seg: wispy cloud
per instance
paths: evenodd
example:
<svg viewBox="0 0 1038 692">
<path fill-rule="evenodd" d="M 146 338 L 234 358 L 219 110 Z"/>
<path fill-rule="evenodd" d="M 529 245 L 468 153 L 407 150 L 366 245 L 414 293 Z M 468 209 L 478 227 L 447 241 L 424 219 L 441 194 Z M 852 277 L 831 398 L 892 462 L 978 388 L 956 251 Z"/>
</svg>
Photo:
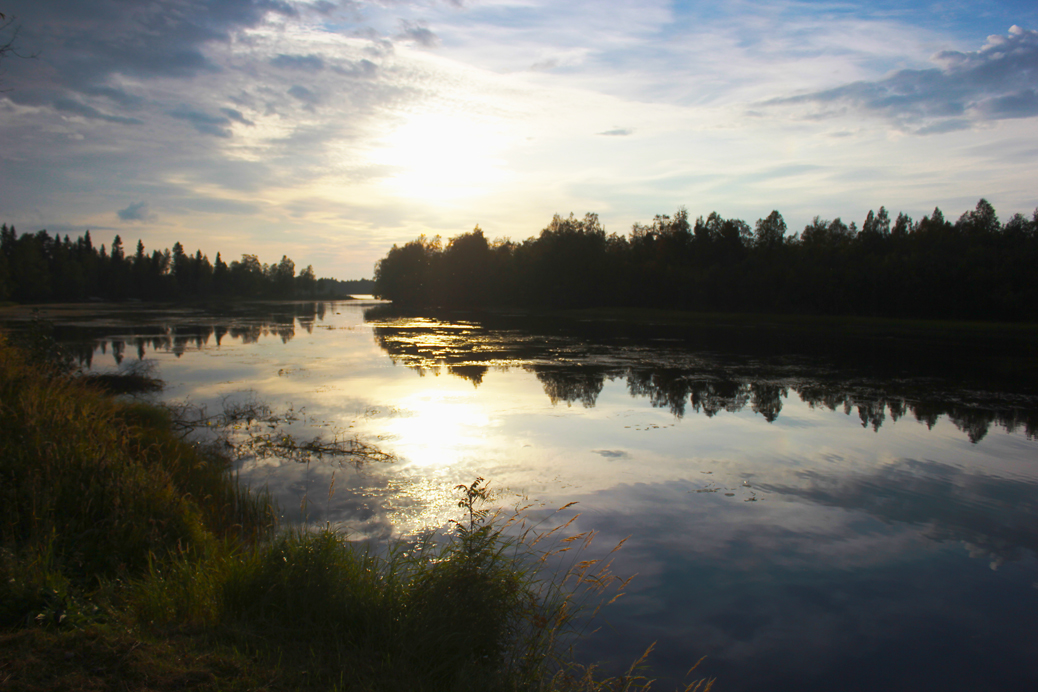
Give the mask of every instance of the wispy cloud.
<svg viewBox="0 0 1038 692">
<path fill-rule="evenodd" d="M 221 108 L 220 112 L 229 119 L 236 122 L 249 126 L 255 126 L 254 122 L 246 118 L 239 110 L 230 108 Z"/>
<path fill-rule="evenodd" d="M 127 125 L 135 125 L 142 124 L 143 121 L 137 118 L 111 115 L 104 113 L 93 107 L 71 98 L 60 97 L 54 100 L 52 104 L 55 110 L 79 116 L 86 118 Z"/>
<path fill-rule="evenodd" d="M 155 216 L 150 211 L 147 203 L 143 201 L 129 204 L 126 208 L 117 211 L 116 214 L 121 221 L 128 222 L 134 222 L 154 220 Z"/>
<path fill-rule="evenodd" d="M 324 61 L 320 56 L 315 54 L 303 55 L 297 55 L 279 54 L 270 60 L 273 66 L 281 68 L 308 71 L 319 71 L 325 67 Z"/>
<path fill-rule="evenodd" d="M 934 68 L 899 70 L 879 80 L 854 82 L 833 88 L 794 96 L 771 99 L 760 105 L 769 106 L 809 105 L 814 107 L 806 114 L 811 117 L 840 115 L 848 111 L 886 118 L 900 128 L 924 134 L 957 130 L 971 123 L 1008 118 L 1026 118 L 1038 115 L 1038 33 L 1013 26 L 1007 36 L 991 36 L 982 48 L 974 52 L 942 51 L 933 56 Z"/>
<path fill-rule="evenodd" d="M 174 118 L 188 122 L 192 127 L 200 133 L 225 138 L 231 136 L 230 124 L 232 120 L 226 115 L 212 115 L 186 106 L 182 106 L 168 112 L 169 115 Z"/>
<path fill-rule="evenodd" d="M 439 38 L 428 26 L 425 22 L 414 22 L 407 20 L 400 20 L 400 31 L 396 36 L 397 40 L 409 41 L 426 48 L 432 48 L 437 46 L 440 42 Z"/>
</svg>

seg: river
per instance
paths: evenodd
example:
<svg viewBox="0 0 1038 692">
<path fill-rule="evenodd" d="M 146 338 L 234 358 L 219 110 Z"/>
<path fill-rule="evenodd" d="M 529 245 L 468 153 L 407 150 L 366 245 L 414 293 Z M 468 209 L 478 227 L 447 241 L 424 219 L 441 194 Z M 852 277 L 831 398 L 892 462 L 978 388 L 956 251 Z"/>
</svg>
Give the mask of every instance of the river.
<svg viewBox="0 0 1038 692">
<path fill-rule="evenodd" d="M 453 486 L 487 478 L 505 507 L 530 503 L 529 515 L 550 527 L 579 513 L 570 531 L 597 531 L 588 554 L 597 558 L 626 538 L 611 569 L 634 577 L 622 598 L 602 611 L 599 630 L 578 642 L 578 654 L 618 671 L 655 641 L 649 663 L 661 689 L 673 688 L 695 662 L 705 657 L 693 676 L 718 677 L 718 690 L 1038 690 L 1038 397 L 1028 384 L 978 373 L 954 348 L 811 338 L 807 344 L 780 329 L 711 331 L 537 319 L 522 315 L 400 314 L 374 301 L 242 305 L 218 310 L 120 305 L 48 306 L 42 312 L 84 365 L 96 371 L 148 367 L 168 384 L 159 397 L 215 412 L 230 404 L 264 402 L 278 414 L 268 429 L 327 440 L 358 438 L 392 455 L 392 460 L 354 465 L 316 457 L 305 463 L 273 457 L 246 456 L 238 469 L 242 481 L 276 496 L 287 524 L 331 525 L 357 540 L 381 540 L 429 531 L 458 515 Z M 1 317 L 13 328 L 25 327 L 28 308 Z M 550 511 L 572 501 L 577 504 L 558 515 Z"/>
</svg>

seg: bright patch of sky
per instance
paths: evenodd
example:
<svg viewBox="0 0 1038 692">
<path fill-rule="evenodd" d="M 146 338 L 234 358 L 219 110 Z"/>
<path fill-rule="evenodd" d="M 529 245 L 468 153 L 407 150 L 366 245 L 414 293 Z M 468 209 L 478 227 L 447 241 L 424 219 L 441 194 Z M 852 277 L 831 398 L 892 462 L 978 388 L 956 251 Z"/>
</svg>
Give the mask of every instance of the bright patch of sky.
<svg viewBox="0 0 1038 692">
<path fill-rule="evenodd" d="M 1038 207 L 1038 9 L 1033 2 L 800 2 L 736 0 L 728 3 L 598 0 L 338 1 L 234 0 L 12 0 L 0 9 L 20 30 L 14 46 L 29 59 L 6 55 L 0 66 L 0 219 L 24 231 L 78 234 L 89 228 L 97 244 L 120 235 L 128 248 L 141 238 L 149 251 L 181 244 L 229 260 L 250 252 L 271 263 L 285 254 L 324 277 L 365 278 L 390 247 L 424 234 L 451 237 L 480 225 L 490 238 L 536 236 L 554 214 L 597 212 L 611 233 L 686 205 L 693 217 L 715 211 L 752 222 L 778 208 L 794 231 L 816 216 L 859 221 L 881 205 L 919 218 L 937 206 L 953 219 L 985 196 L 1004 218 Z"/>
</svg>

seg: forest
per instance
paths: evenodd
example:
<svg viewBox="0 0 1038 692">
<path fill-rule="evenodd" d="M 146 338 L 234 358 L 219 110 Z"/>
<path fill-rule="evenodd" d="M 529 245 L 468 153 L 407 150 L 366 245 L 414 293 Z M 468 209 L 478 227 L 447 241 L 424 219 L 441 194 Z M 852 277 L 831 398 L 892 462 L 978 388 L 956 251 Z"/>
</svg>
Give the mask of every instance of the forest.
<svg viewBox="0 0 1038 692">
<path fill-rule="evenodd" d="M 4 224 L 0 229 L 0 300 L 24 303 L 135 299 L 150 301 L 165 301 L 233 298 L 256 299 L 324 298 L 346 297 L 351 293 L 372 293 L 373 285 L 370 280 L 346 281 L 316 277 L 310 265 L 297 274 L 294 262 L 285 255 L 278 263 L 262 264 L 256 255 L 246 254 L 228 265 L 218 253 L 214 264 L 200 250 L 189 255 L 178 241 L 171 250 L 147 252 L 139 239 L 134 255 L 126 255 L 120 235 L 115 236 L 110 249 L 94 247 L 89 231 L 73 241 L 67 236 L 51 236 L 46 230 L 19 235 L 14 227 Z"/>
<path fill-rule="evenodd" d="M 375 294 L 401 305 L 459 307 L 513 306 L 539 308 L 632 307 L 668 308 L 708 312 L 738 311 L 1034 322 L 1038 317 L 1038 208 L 1030 219 L 1018 213 L 1002 224 L 991 204 L 982 198 L 975 207 L 952 222 L 939 209 L 917 221 L 900 212 L 894 220 L 885 208 L 869 212 L 861 225 L 816 217 L 801 232 L 789 234 L 783 216 L 776 210 L 752 226 L 740 219 L 725 219 L 715 212 L 692 221 L 683 207 L 672 216 L 658 215 L 648 224 L 635 224 L 629 235 L 607 234 L 595 213 L 582 218 L 555 216 L 539 235 L 520 242 L 487 239 L 480 227 L 447 241 L 423 236 L 402 246 L 394 245 L 375 267 Z"/>
</svg>

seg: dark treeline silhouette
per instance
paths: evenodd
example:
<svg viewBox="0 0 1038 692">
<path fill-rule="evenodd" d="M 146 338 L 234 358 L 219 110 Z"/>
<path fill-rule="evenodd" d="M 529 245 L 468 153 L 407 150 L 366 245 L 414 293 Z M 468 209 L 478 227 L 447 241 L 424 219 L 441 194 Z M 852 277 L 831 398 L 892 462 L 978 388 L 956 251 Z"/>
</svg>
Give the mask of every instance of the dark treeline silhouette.
<svg viewBox="0 0 1038 692">
<path fill-rule="evenodd" d="M 71 301 L 98 299 L 116 300 L 135 299 L 154 301 L 219 298 L 285 298 L 345 295 L 348 288 L 361 292 L 371 292 L 372 282 L 340 282 L 333 279 L 317 279 L 310 265 L 297 274 L 294 262 L 286 256 L 274 264 L 262 264 L 256 255 L 247 254 L 227 265 L 218 252 L 214 263 L 199 251 L 189 255 L 178 241 L 171 250 L 146 252 L 143 243 L 138 241 L 134 254 L 126 254 L 120 237 L 116 235 L 110 249 L 94 247 L 89 232 L 72 241 L 68 235 L 51 237 L 46 230 L 19 236 L 14 227 L 4 224 L 0 230 L 0 299 L 25 303 Z"/>
<path fill-rule="evenodd" d="M 629 235 L 606 234 L 596 214 L 566 218 L 556 215 L 539 236 L 518 243 L 507 240 L 489 242 L 479 227 L 448 242 L 421 237 L 402 246 L 395 246 L 375 266 L 375 294 L 401 305 L 466 307 L 515 306 L 562 308 L 608 306 L 665 307 L 706 311 L 755 311 L 902 317 L 1033 321 L 1038 318 L 1038 209 L 1030 219 L 1019 214 L 1001 224 L 992 205 L 983 199 L 954 223 L 946 221 L 940 209 L 916 222 L 902 213 L 892 220 L 884 207 L 869 213 L 862 224 L 816 218 L 799 233 L 789 235 L 782 215 L 775 211 L 752 226 L 739 219 L 724 219 L 715 212 L 692 223 L 685 208 L 673 216 L 659 215 L 648 225 L 636 224 Z"/>
<path fill-rule="evenodd" d="M 344 298 L 357 295 L 370 295 L 374 293 L 374 281 L 370 279 L 346 280 L 339 280 L 328 278 L 322 278 L 317 280 L 317 295 L 324 297 L 331 298 L 340 297 Z"/>
</svg>

